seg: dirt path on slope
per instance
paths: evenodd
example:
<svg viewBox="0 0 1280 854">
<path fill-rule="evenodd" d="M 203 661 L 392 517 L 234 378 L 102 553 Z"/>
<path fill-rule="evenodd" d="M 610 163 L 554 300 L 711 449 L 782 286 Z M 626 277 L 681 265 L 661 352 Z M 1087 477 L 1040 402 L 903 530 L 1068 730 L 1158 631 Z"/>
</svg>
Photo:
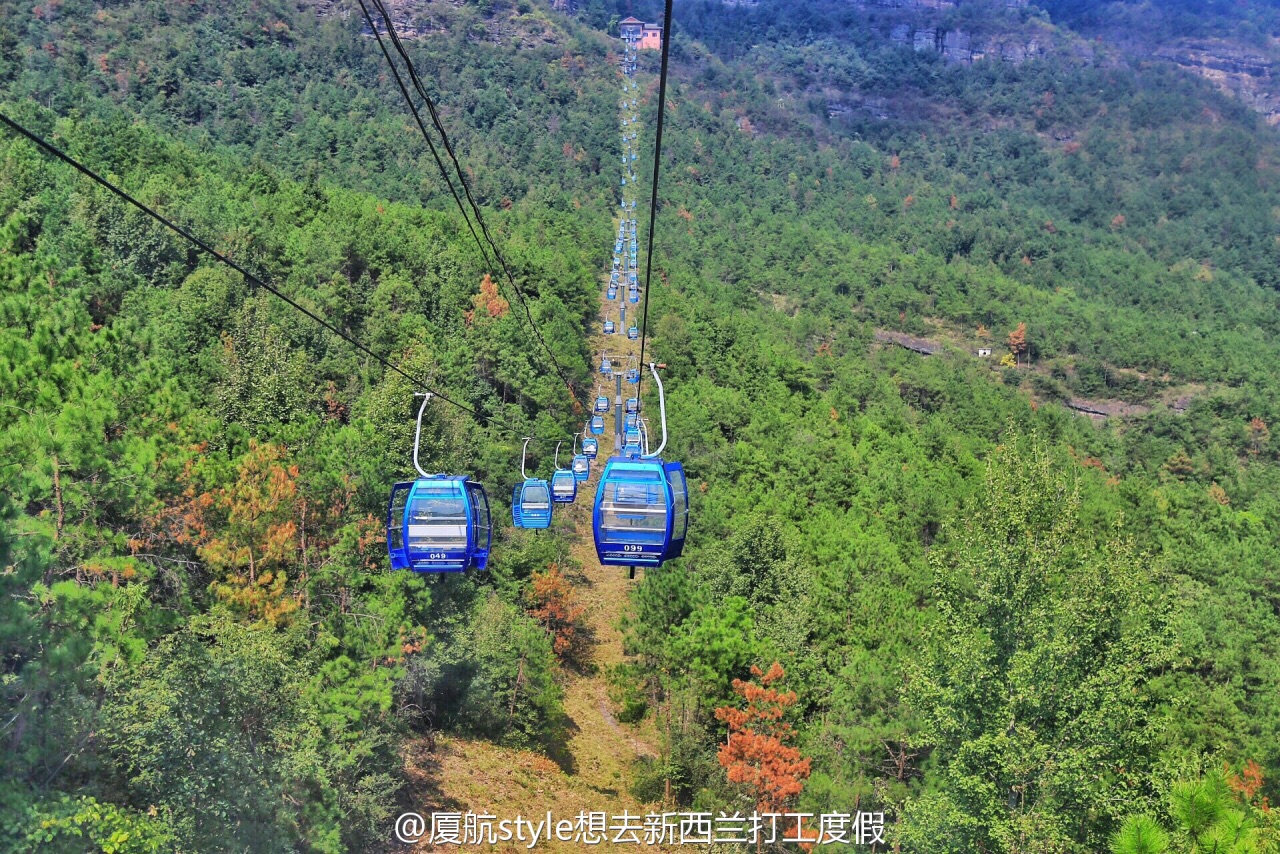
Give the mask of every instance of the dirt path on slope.
<svg viewBox="0 0 1280 854">
<path fill-rule="evenodd" d="M 585 636 L 578 666 L 566 669 L 564 706 L 567 738 L 553 758 L 531 751 L 506 748 L 483 741 L 450 736 L 438 738 L 433 751 L 424 739 L 413 742 L 405 759 L 417 811 L 429 821 L 432 811 L 494 815 L 496 821 L 518 817 L 542 823 L 550 810 L 553 820 L 575 820 L 580 813 L 603 812 L 612 818 L 627 812 L 636 817 L 658 809 L 658 805 L 641 803 L 629 793 L 630 766 L 638 756 L 656 757 L 658 753 L 627 725 L 618 722 L 610 710 L 607 692 L 607 669 L 623 660 L 622 639 L 618 626 L 632 583 L 625 568 L 600 566 L 596 558 L 590 527 L 591 501 L 578 501 L 554 523 L 571 528 L 571 557 L 579 568 L 568 571 L 580 604 L 584 607 Z M 542 840 L 534 848 L 539 851 L 581 851 L 583 843 Z M 485 846 L 467 845 L 466 849 L 511 852 L 528 850 L 528 842 L 511 842 Z M 414 851 L 458 850 L 459 846 L 433 844 L 423 840 Z M 600 467 L 593 466 L 592 478 L 580 488 L 593 497 Z M 645 850 L 666 850 L 655 845 Z"/>
</svg>

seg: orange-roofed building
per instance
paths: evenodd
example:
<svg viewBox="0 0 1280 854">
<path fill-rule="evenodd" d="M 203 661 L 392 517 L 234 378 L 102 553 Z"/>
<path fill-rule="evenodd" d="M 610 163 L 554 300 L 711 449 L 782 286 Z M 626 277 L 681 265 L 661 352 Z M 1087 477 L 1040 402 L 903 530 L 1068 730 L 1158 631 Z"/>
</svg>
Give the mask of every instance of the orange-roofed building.
<svg viewBox="0 0 1280 854">
<path fill-rule="evenodd" d="M 624 40 L 633 45 L 638 49 L 661 49 L 663 29 L 661 25 L 643 22 L 633 17 L 629 17 L 619 22 L 620 37 Z"/>
</svg>

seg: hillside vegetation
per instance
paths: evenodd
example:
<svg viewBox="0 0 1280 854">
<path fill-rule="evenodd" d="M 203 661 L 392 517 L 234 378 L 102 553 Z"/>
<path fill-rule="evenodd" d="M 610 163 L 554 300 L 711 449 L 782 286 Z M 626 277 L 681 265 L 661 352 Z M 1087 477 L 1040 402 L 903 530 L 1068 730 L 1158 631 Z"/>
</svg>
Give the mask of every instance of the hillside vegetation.
<svg viewBox="0 0 1280 854">
<path fill-rule="evenodd" d="M 1280 145 L 1259 117 L 1173 66 L 1110 53 L 1095 63 L 1065 51 L 1023 63 L 961 66 L 883 40 L 850 3 L 768 1 L 741 10 L 696 0 L 677 5 L 648 331 L 668 389 L 669 451 L 689 471 L 693 522 L 684 559 L 640 576 L 620 602 L 622 660 L 596 673 L 561 643 L 547 603 L 584 569 L 586 524 L 559 524 L 543 537 L 501 525 L 488 573 L 430 577 L 388 570 L 383 525 L 388 486 L 411 475 L 413 386 L 10 133 L 0 134 L 0 731 L 0 848 L 75 851 L 378 850 L 434 773 L 411 758 L 436 731 L 564 759 L 583 680 L 609 684 L 611 723 L 651 745 L 615 784 L 620 803 L 747 813 L 759 803 L 717 761 L 736 684 L 778 661 L 797 700 L 786 712 L 812 770 L 793 806 L 812 813 L 883 809 L 894 845 L 911 852 L 1205 851 L 1235 821 L 1234 852 L 1276 851 L 1278 827 L 1262 805 L 1280 775 L 1280 454 L 1270 430 L 1280 416 Z M 507 521 L 523 435 L 570 436 L 592 387 L 601 271 L 607 270 L 618 169 L 616 44 L 603 29 L 633 6 L 593 0 L 570 18 L 535 0 L 411 4 L 413 60 L 439 104 L 474 192 L 572 392 L 542 353 L 516 294 L 487 270 L 357 13 L 281 0 L 0 2 L 0 109 L 203 238 L 370 348 L 484 417 L 433 402 L 424 429 L 424 469 L 473 472 Z M 1073 396 L 1153 405 L 1143 416 L 1093 423 L 1061 405 Z M 874 330 L 946 335 L 958 348 L 930 357 L 874 343 Z M 653 144 L 657 55 L 642 57 L 641 175 Z M 1053 6 L 999 13 L 1003 26 L 1087 25 Z M 555 444 L 539 443 L 530 462 L 548 468 Z M 1177 410 L 1160 402 L 1171 388 L 1189 395 Z"/>
</svg>

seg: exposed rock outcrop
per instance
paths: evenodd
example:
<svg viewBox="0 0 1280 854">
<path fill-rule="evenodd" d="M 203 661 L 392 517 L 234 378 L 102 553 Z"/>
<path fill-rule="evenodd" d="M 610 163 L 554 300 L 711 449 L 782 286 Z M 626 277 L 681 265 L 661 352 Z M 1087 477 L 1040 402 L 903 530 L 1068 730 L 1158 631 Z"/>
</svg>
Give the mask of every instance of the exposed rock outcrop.
<svg viewBox="0 0 1280 854">
<path fill-rule="evenodd" d="M 1173 44 L 1157 48 L 1154 55 L 1174 62 L 1183 68 L 1212 82 L 1221 90 L 1238 98 L 1252 109 L 1262 114 L 1270 125 L 1280 124 L 1280 88 L 1273 77 L 1280 55 L 1222 39 L 1183 39 Z"/>
<path fill-rule="evenodd" d="M 947 60 L 966 64 L 987 59 L 1018 63 L 1047 53 L 1046 43 L 1038 35 L 1028 32 L 1014 32 L 978 37 L 963 30 L 943 30 L 924 24 L 898 23 L 891 26 L 887 34 L 890 41 L 911 47 L 917 51 L 931 51 L 941 53 Z"/>
</svg>

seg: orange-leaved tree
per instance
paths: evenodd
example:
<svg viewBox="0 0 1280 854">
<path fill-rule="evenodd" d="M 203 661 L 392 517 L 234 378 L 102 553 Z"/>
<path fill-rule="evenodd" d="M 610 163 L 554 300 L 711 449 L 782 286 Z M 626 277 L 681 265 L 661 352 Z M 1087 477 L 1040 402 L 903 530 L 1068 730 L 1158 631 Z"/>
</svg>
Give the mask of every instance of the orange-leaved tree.
<svg viewBox="0 0 1280 854">
<path fill-rule="evenodd" d="M 577 603 L 570 583 L 555 563 L 551 564 L 545 572 L 534 572 L 531 577 L 531 585 L 526 594 L 530 606 L 527 612 L 549 632 L 552 638 L 554 654 L 562 659 L 573 650 L 580 621 L 585 609 Z"/>
<path fill-rule="evenodd" d="M 722 707 L 715 710 L 716 718 L 726 723 L 728 728 L 727 742 L 719 747 L 718 758 L 730 782 L 745 786 L 753 797 L 758 813 L 781 813 L 787 802 L 799 795 L 810 772 L 810 761 L 789 743 L 795 738 L 794 730 L 783 718 L 788 708 L 795 704 L 797 697 L 794 691 L 782 692 L 773 686 L 785 677 L 785 670 L 776 660 L 765 673 L 753 664 L 751 673 L 759 682 L 735 679 L 732 684 L 734 690 L 745 702 L 745 708 Z"/>
<path fill-rule="evenodd" d="M 502 318 L 509 312 L 509 302 L 501 296 L 498 286 L 487 272 L 480 283 L 480 292 L 473 297 L 474 312 L 484 311 L 491 318 Z"/>
<path fill-rule="evenodd" d="M 1251 419 L 1248 426 L 1249 432 L 1249 453 L 1256 455 L 1262 451 L 1266 447 L 1269 442 L 1270 436 L 1270 431 L 1268 426 L 1262 418 L 1256 416 Z"/>
<path fill-rule="evenodd" d="M 1026 336 L 1027 331 L 1025 322 L 1020 322 L 1016 328 L 1010 332 L 1007 338 L 1010 351 L 1014 356 L 1016 364 L 1020 365 L 1021 356 L 1026 353 L 1028 348 Z"/>
</svg>

